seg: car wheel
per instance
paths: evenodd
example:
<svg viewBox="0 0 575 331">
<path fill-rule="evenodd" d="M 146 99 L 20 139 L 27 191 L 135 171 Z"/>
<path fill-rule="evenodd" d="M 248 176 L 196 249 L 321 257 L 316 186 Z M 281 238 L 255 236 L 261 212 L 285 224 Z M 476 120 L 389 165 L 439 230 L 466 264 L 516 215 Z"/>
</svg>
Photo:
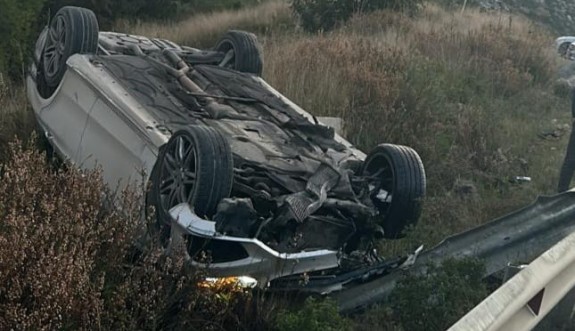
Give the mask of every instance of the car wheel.
<svg viewBox="0 0 575 331">
<path fill-rule="evenodd" d="M 255 35 L 247 32 L 233 30 L 227 32 L 220 40 L 215 48 L 216 51 L 225 53 L 225 56 L 220 65 L 226 67 L 242 72 L 250 73 L 261 76 L 263 69 L 263 65 L 261 45 L 259 43 Z"/>
<path fill-rule="evenodd" d="M 571 43 L 569 42 L 565 42 L 561 44 L 558 49 L 558 52 L 560 56 L 565 57 L 567 56 L 567 51 Z"/>
<path fill-rule="evenodd" d="M 188 203 L 196 214 L 200 217 L 210 218 L 215 212 L 220 201 L 230 195 L 233 181 L 233 163 L 230 145 L 222 134 L 214 128 L 203 126 L 194 125 L 174 133 L 165 145 L 161 146 L 158 158 L 151 175 L 151 181 L 150 202 L 155 206 L 159 225 L 164 230 L 169 229 L 171 219 L 169 213 L 170 208 L 182 203 Z"/>
<path fill-rule="evenodd" d="M 56 14 L 50 23 L 42 56 L 42 63 L 43 77 L 46 83 L 50 87 L 54 87 L 59 84 L 66 70 L 66 62 L 69 57 L 74 54 L 89 54 L 96 53 L 98 45 L 98 23 L 95 15 L 91 10 L 77 7 L 67 6 L 60 9 Z"/>
<path fill-rule="evenodd" d="M 401 237 L 403 231 L 407 226 L 416 224 L 421 213 L 422 203 L 426 188 L 426 179 L 423 164 L 418 154 L 411 148 L 404 146 L 389 144 L 380 144 L 368 154 L 362 166 L 361 175 L 370 178 L 370 198 L 377 209 L 381 218 L 380 224 L 384 230 L 384 237 L 392 239 Z"/>
</svg>

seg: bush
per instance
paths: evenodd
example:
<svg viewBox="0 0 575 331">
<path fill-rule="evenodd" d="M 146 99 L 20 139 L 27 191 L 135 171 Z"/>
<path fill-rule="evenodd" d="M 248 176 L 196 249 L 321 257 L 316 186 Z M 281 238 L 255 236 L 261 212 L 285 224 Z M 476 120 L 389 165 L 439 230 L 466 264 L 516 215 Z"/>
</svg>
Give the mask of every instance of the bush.
<svg viewBox="0 0 575 331">
<path fill-rule="evenodd" d="M 303 29 L 310 32 L 321 30 L 327 31 L 332 29 L 351 18 L 354 14 L 370 12 L 377 10 L 386 9 L 396 10 L 411 14 L 415 13 L 424 0 L 356 0 L 352 1 L 348 0 L 293 0 L 292 4 L 292 8 L 299 18 Z"/>
<path fill-rule="evenodd" d="M 431 264 L 426 273 L 421 275 L 408 275 L 398 283 L 389 300 L 396 316 L 405 330 L 416 331 L 422 331 L 445 330 L 485 298 L 489 293 L 486 286 L 482 281 L 485 268 L 481 262 L 471 259 L 462 260 L 447 260 L 439 267 Z"/>
<path fill-rule="evenodd" d="M 135 228 L 137 216 L 128 198 L 124 210 L 102 208 L 106 201 L 102 194 L 103 186 L 97 172 L 85 173 L 73 169 L 52 171 L 43 155 L 29 147 L 25 151 L 20 144 L 12 144 L 10 149 L 11 159 L 3 166 L 0 184 L 0 260 L 2 264 L 0 272 L 0 329 L 58 329 L 68 325 L 94 325 L 102 308 L 102 275 L 100 268 L 119 264 L 128 247 L 127 243 Z"/>
<path fill-rule="evenodd" d="M 14 142 L 9 149 L 10 159 L 3 165 L 0 188 L 0 330 L 84 330 L 97 328 L 105 330 L 138 330 L 181 329 L 216 330 L 235 328 L 245 325 L 246 330 L 263 323 L 255 310 L 252 297 L 230 284 L 224 284 L 216 289 L 198 286 L 201 274 L 187 268 L 182 254 L 165 255 L 156 238 L 152 236 L 136 250 L 133 245 L 143 228 L 141 202 L 139 195 L 129 190 L 115 196 L 106 190 L 98 171 L 82 171 L 72 168 L 54 170 L 45 155 L 35 150 L 33 141 L 28 147 Z"/>
<path fill-rule="evenodd" d="M 23 76 L 24 69 L 23 65 L 28 57 L 31 47 L 31 42 L 36 32 L 36 20 L 40 12 L 44 0 L 29 0 L 25 1 L 15 0 L 0 0 L 0 51 L 0 75 L 4 72 L 10 78 L 17 79 Z"/>
<path fill-rule="evenodd" d="M 352 326 L 351 321 L 339 315 L 336 303 L 329 299 L 316 299 L 309 297 L 305 302 L 303 306 L 294 311 L 287 310 L 279 311 L 276 318 L 276 329 L 283 331 L 332 331 L 351 330 Z"/>
</svg>

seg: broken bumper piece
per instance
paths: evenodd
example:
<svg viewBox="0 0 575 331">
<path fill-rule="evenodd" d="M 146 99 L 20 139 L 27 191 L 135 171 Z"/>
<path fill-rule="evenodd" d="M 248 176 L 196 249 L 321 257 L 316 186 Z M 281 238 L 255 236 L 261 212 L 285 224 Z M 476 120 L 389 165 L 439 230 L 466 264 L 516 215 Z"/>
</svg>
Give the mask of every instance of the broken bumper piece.
<svg viewBox="0 0 575 331">
<path fill-rule="evenodd" d="M 192 265 L 204 269 L 211 277 L 248 276 L 257 280 L 260 287 L 266 286 L 268 282 L 274 279 L 286 276 L 301 274 L 338 267 L 339 263 L 339 252 L 331 250 L 318 250 L 295 253 L 281 253 L 272 249 L 257 239 L 233 237 L 218 233 L 215 229 L 215 222 L 202 219 L 193 213 L 188 204 L 183 203 L 174 207 L 169 211 L 172 218 L 172 245 L 177 245 L 179 240 L 183 240 L 187 236 L 210 240 L 210 242 L 218 241 L 223 244 L 234 244 L 245 251 L 246 256 L 235 260 L 227 261 L 213 261 L 209 263 L 203 263 L 190 258 Z"/>
</svg>

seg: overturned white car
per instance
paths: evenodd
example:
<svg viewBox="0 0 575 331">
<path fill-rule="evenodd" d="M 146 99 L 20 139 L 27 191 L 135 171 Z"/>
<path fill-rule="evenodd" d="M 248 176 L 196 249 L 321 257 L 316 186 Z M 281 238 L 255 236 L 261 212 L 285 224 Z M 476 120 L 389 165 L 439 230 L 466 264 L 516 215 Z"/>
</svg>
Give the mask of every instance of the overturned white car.
<svg viewBox="0 0 575 331">
<path fill-rule="evenodd" d="M 564 36 L 557 38 L 555 41 L 555 47 L 559 55 L 569 60 L 575 60 L 575 37 L 571 36 Z"/>
<path fill-rule="evenodd" d="M 216 276 L 247 275 L 264 282 L 284 276 L 337 268 L 345 261 L 356 259 L 369 264 L 370 244 L 376 240 L 399 237 L 405 228 L 417 222 L 426 185 L 423 165 L 416 151 L 404 146 L 382 144 L 366 155 L 269 86 L 260 76 L 262 72 L 261 48 L 253 34 L 240 31 L 228 31 L 212 50 L 201 50 L 164 40 L 110 32 L 99 32 L 95 15 L 90 10 L 74 7 L 63 7 L 38 37 L 33 63 L 27 79 L 27 92 L 38 122 L 50 143 L 61 157 L 83 168 L 102 167 L 105 181 L 114 187 L 140 179 L 143 172 L 151 187 L 146 202 L 156 207 L 158 222 L 167 243 L 184 239 L 192 264 L 206 267 L 209 274 Z"/>
</svg>

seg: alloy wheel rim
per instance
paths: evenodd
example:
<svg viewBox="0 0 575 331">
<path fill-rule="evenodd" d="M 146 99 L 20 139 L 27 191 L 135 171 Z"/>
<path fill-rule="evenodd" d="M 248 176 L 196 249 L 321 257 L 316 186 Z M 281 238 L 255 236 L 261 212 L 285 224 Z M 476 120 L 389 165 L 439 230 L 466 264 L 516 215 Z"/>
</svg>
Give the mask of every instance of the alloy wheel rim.
<svg viewBox="0 0 575 331">
<path fill-rule="evenodd" d="M 61 66 L 61 62 L 64 57 L 64 53 L 66 42 L 66 22 L 62 16 L 58 16 L 52 24 L 51 24 L 47 34 L 46 45 L 43 57 L 43 63 L 46 74 L 51 77 L 55 76 L 59 71 Z"/>
<path fill-rule="evenodd" d="M 196 149 L 190 136 L 180 135 L 173 140 L 170 144 L 166 146 L 166 151 L 160 173 L 160 178 L 159 191 L 161 207 L 166 215 L 172 207 L 182 203 L 191 203 L 193 199 L 194 186 L 196 182 L 197 158 Z"/>
</svg>

